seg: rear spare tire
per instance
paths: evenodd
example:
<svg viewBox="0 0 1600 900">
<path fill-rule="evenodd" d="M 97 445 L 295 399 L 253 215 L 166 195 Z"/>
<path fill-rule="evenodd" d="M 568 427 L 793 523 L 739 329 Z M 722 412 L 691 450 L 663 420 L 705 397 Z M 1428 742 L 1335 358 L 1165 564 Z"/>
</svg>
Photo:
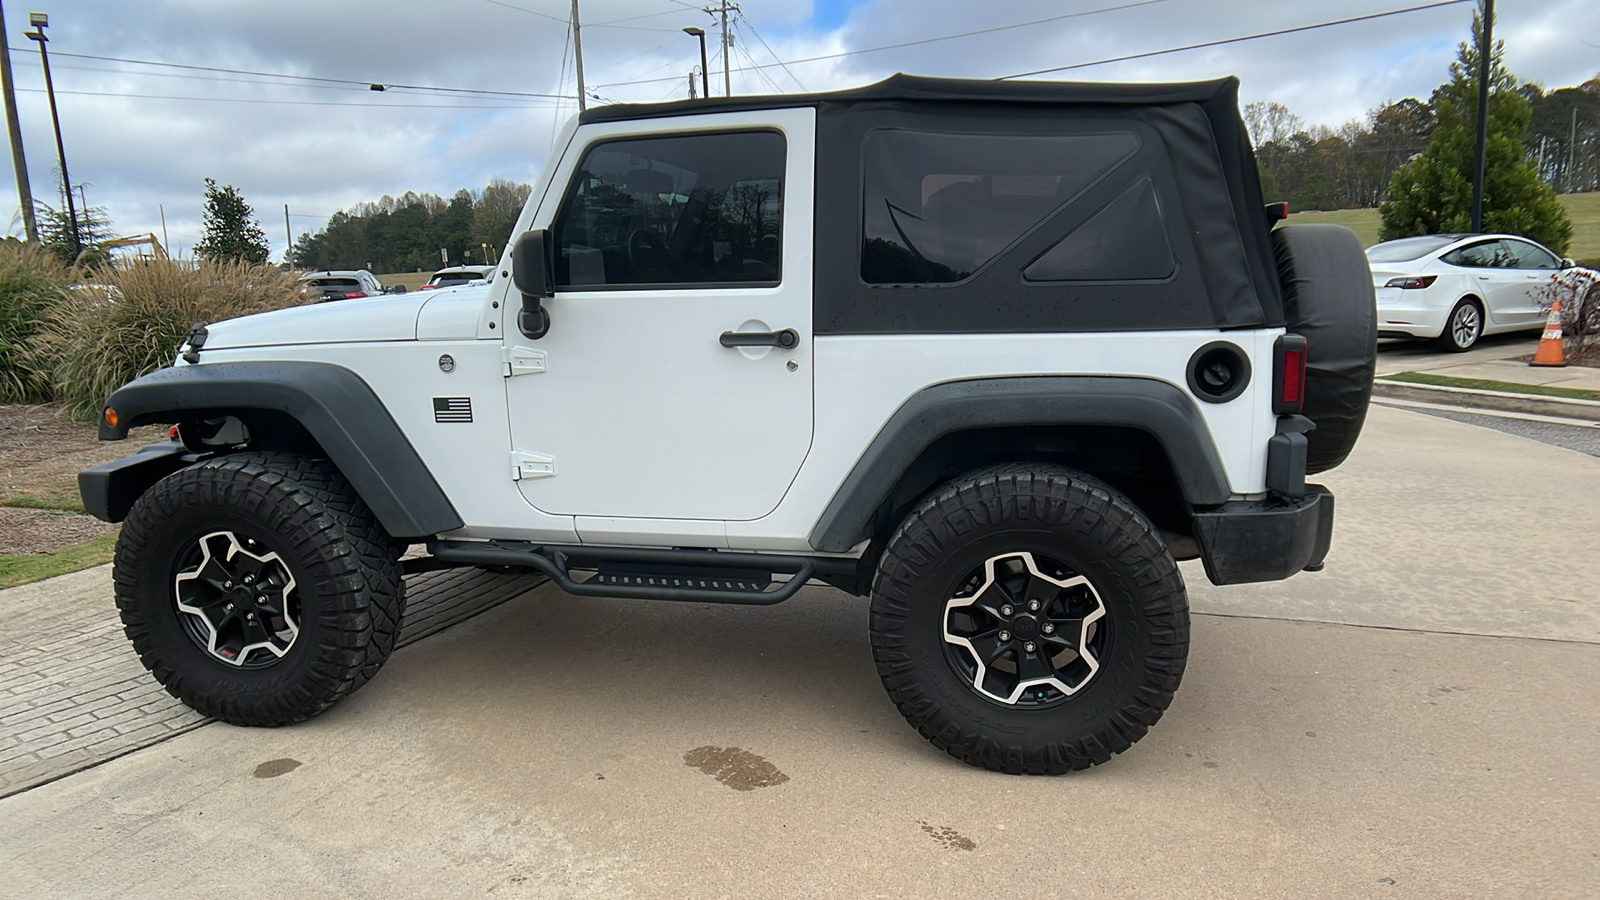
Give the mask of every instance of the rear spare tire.
<svg viewBox="0 0 1600 900">
<path fill-rule="evenodd" d="M 1331 224 L 1283 225 L 1272 232 L 1274 251 L 1284 295 L 1287 331 L 1306 337 L 1308 349 L 1304 412 L 1317 426 L 1308 436 L 1307 474 L 1330 470 L 1343 462 L 1358 439 L 1369 404 L 1376 361 L 1376 304 L 1370 269 L 1359 240 L 1351 229 Z"/>
</svg>

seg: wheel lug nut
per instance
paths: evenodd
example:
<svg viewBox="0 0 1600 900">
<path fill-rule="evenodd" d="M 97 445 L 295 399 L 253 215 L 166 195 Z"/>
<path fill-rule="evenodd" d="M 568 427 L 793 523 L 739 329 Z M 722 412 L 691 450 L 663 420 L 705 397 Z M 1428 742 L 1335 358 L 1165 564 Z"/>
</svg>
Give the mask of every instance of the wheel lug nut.
<svg viewBox="0 0 1600 900">
<path fill-rule="evenodd" d="M 1055 631 L 1055 625 L 1047 623 L 1042 626 L 1042 631 L 1046 634 L 1053 634 Z"/>
<path fill-rule="evenodd" d="M 1013 613 L 1013 608 L 1009 605 L 1003 605 L 1000 609 L 1001 614 L 1004 616 L 1011 616 Z"/>
<path fill-rule="evenodd" d="M 254 575 L 246 575 L 243 579 L 244 583 L 249 584 L 253 583 L 254 579 Z"/>
<path fill-rule="evenodd" d="M 234 612 L 235 608 L 234 604 L 228 603 L 224 609 L 229 612 Z"/>
<path fill-rule="evenodd" d="M 1025 651 L 1030 653 L 1036 651 L 1036 644 L 1033 642 L 1027 642 L 1024 646 Z"/>
<path fill-rule="evenodd" d="M 1004 641 L 1009 641 L 1011 638 L 1011 633 L 1008 631 L 1001 630 L 998 635 L 999 640 Z"/>
<path fill-rule="evenodd" d="M 232 588 L 234 583 L 230 580 L 224 582 L 224 588 Z"/>
<path fill-rule="evenodd" d="M 1037 600 L 1031 600 L 1027 603 L 1029 611 L 1038 611 L 1040 608 L 1040 602 Z"/>
<path fill-rule="evenodd" d="M 257 596 L 256 601 L 260 604 L 265 604 L 268 599 L 264 594 Z"/>
</svg>

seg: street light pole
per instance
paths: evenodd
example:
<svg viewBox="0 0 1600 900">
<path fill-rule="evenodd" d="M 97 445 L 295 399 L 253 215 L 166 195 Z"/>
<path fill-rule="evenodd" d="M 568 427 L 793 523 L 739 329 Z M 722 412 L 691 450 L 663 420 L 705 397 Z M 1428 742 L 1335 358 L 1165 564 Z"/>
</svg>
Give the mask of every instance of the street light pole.
<svg viewBox="0 0 1600 900">
<path fill-rule="evenodd" d="M 9 52 L 0 53 L 0 89 L 3 89 L 8 127 L 25 233 L 29 241 L 37 242 L 38 236 L 34 205 L 26 164 L 15 98 L 14 85 Z M 0 34 L 4 33 L 4 8 L 0 5 Z"/>
<path fill-rule="evenodd" d="M 82 250 L 78 221 L 71 188 L 60 125 L 47 51 L 48 36 L 44 33 L 49 21 L 46 13 L 31 12 L 29 24 L 35 27 L 33 31 L 25 32 L 25 36 L 39 44 L 49 103 L 51 110 L 62 178 L 62 184 L 69 215 L 73 246 L 74 261 Z"/>
<path fill-rule="evenodd" d="M 701 71 L 702 95 L 708 98 L 710 97 L 708 83 L 706 41 L 705 30 L 699 27 L 691 26 L 682 29 L 685 33 L 698 38 L 699 42 L 701 61 Z"/>
<path fill-rule="evenodd" d="M 1482 24 L 1482 45 L 1479 64 L 1479 82 L 1471 228 L 1473 233 L 1481 233 L 1482 229 L 1488 111 L 1493 50 L 1492 31 L 1494 12 L 1494 0 L 1484 0 L 1484 12 Z"/>
</svg>

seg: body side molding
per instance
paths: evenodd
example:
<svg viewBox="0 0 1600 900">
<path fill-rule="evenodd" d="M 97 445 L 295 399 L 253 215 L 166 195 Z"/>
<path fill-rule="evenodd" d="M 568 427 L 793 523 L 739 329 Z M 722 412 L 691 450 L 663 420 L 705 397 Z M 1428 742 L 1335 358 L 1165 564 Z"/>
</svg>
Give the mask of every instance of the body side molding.
<svg viewBox="0 0 1600 900">
<path fill-rule="evenodd" d="M 1137 377 L 1079 376 L 1031 376 L 965 380 L 930 386 L 911 396 L 886 423 L 856 463 L 809 534 L 808 541 L 818 552 L 845 552 L 866 538 L 875 512 L 892 491 L 898 478 L 935 440 L 952 433 L 982 428 L 1027 425 L 1086 425 L 1131 427 L 1151 434 L 1166 452 L 1185 499 L 1193 506 L 1218 505 L 1230 499 L 1230 490 L 1221 459 L 1201 414 L 1187 395 L 1167 382 Z"/>
<path fill-rule="evenodd" d="M 463 521 L 382 401 L 355 372 L 334 364 L 300 361 L 264 361 L 180 366 L 159 370 L 129 383 L 112 394 L 106 404 L 117 411 L 117 426 L 100 423 L 101 440 L 121 440 L 130 428 L 141 424 L 182 422 L 235 414 L 242 410 L 274 411 L 292 417 L 315 439 L 392 536 L 398 538 L 430 536 L 463 526 Z"/>
</svg>

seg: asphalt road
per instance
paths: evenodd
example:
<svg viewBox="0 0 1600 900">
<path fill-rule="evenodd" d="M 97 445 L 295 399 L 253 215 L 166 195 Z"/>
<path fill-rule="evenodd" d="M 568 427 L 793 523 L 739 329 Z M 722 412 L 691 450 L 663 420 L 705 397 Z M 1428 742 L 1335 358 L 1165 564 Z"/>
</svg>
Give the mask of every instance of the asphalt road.
<svg viewBox="0 0 1600 900">
<path fill-rule="evenodd" d="M 1195 614 L 1189 670 L 1172 709 L 1141 744 L 1101 768 L 1064 778 L 1014 778 L 971 769 L 946 757 L 907 727 L 884 695 L 869 658 L 863 602 L 819 586 L 773 609 L 574 599 L 545 586 L 398 653 L 362 692 L 300 727 L 256 731 L 213 724 L 70 777 L 0 800 L 0 896 L 675 897 L 1597 897 L 1600 881 L 1600 612 L 1592 582 L 1594 536 L 1600 533 L 1600 460 L 1440 417 L 1376 406 L 1352 459 L 1324 479 L 1339 497 L 1337 533 L 1326 571 L 1276 584 L 1212 588 L 1195 563 L 1184 564 Z"/>
</svg>

